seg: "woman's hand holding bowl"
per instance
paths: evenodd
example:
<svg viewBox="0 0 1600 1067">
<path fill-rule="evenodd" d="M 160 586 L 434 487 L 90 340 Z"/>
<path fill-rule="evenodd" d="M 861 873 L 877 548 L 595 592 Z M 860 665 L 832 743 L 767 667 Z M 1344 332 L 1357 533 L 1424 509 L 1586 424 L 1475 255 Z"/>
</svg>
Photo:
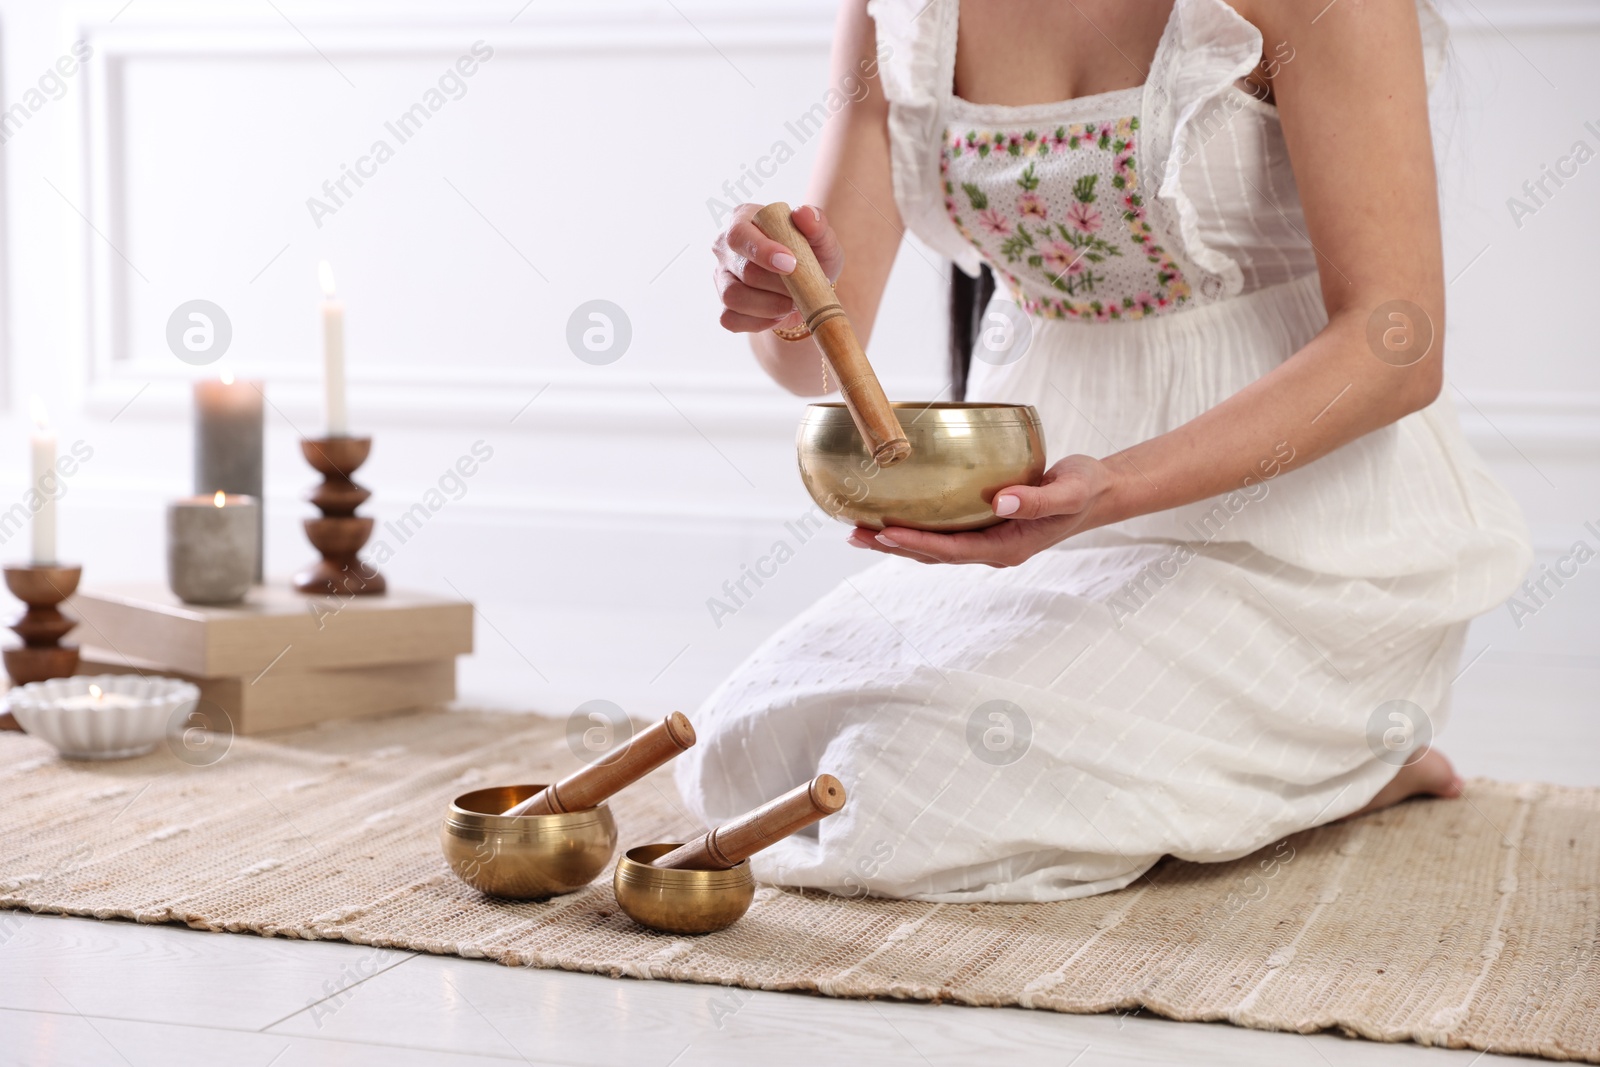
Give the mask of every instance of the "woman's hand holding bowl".
<svg viewBox="0 0 1600 1067">
<path fill-rule="evenodd" d="M 849 537 L 850 544 L 927 563 L 962 563 L 1006 567 L 1015 566 L 1075 534 L 1120 520 L 1113 503 L 1120 477 L 1109 463 L 1082 454 L 1064 458 L 1047 470 L 1039 486 L 1010 486 L 996 493 L 993 505 L 996 514 L 1009 520 L 982 530 L 947 534 L 890 526 L 879 532 L 859 527 Z"/>
</svg>

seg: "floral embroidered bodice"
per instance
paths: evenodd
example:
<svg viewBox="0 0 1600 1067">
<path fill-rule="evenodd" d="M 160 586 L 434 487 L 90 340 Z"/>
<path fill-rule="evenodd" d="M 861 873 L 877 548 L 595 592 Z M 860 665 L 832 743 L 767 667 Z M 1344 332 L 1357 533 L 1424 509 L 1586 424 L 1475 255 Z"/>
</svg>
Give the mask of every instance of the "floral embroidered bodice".
<svg viewBox="0 0 1600 1067">
<path fill-rule="evenodd" d="M 960 0 L 868 0 L 883 57 L 879 70 L 888 110 L 894 199 L 908 232 L 970 276 L 988 262 L 1021 306 L 1037 317 L 1085 323 L 1179 320 L 1191 312 L 1318 274 L 1278 110 L 1249 93 L 1239 80 L 1260 63 L 1283 66 L 1295 61 L 1292 42 L 1265 43 L 1259 30 L 1223 0 L 1175 0 L 1143 86 L 1054 102 L 1014 106 L 968 102 L 954 92 Z M 1416 0 L 1430 85 L 1446 53 L 1447 28 L 1429 0 Z"/>
<path fill-rule="evenodd" d="M 940 163 L 947 212 L 956 228 L 1007 283 L 1019 305 L 1035 316 L 1093 321 L 1136 319 L 1184 305 L 1192 295 L 1185 273 L 1153 231 L 1139 181 L 1139 118 L 1131 116 L 1072 124 L 1015 124 L 1000 128 L 954 125 L 945 128 Z"/>
</svg>

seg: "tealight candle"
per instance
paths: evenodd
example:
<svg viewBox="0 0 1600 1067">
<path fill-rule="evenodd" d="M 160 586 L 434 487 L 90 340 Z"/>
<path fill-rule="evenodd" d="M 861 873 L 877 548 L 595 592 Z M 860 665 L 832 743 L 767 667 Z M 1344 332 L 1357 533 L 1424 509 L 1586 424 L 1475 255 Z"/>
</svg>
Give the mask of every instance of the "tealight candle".
<svg viewBox="0 0 1600 1067">
<path fill-rule="evenodd" d="M 184 602 L 198 604 L 221 604 L 239 601 L 252 584 L 259 547 L 258 503 L 254 497 L 218 491 L 210 495 L 184 498 L 173 502 L 168 508 L 168 579 L 170 588 Z"/>
<path fill-rule="evenodd" d="M 69 710 L 110 710 L 136 707 L 140 702 L 127 694 L 113 692 L 108 694 L 98 684 L 89 684 L 87 693 L 61 698 L 55 702 L 57 707 Z"/>
</svg>

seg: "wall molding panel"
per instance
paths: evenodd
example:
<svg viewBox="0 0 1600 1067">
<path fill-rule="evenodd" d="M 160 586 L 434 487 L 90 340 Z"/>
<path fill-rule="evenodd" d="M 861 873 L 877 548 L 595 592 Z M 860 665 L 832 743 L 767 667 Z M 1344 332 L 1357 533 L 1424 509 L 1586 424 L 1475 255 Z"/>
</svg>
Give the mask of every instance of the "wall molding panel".
<svg viewBox="0 0 1600 1067">
<path fill-rule="evenodd" d="M 643 56 L 711 56 L 727 48 L 809 54 L 825 60 L 832 33 L 832 15 L 825 4 L 787 5 L 768 12 L 723 5 L 683 5 L 683 16 L 658 5 L 539 3 L 508 24 L 503 7 L 471 4 L 449 9 L 427 4 L 360 9 L 350 5 L 296 12 L 294 28 L 254 6 L 143 4 L 123 20 L 78 18 L 75 33 L 95 48 L 84 74 L 88 87 L 81 113 L 81 184 L 88 268 L 82 304 L 89 327 L 85 359 L 86 405 L 93 414 L 110 416 L 142 389 L 158 411 L 185 404 L 192 372 L 169 358 L 137 359 L 130 355 L 128 300 L 139 271 L 125 254 L 128 220 L 140 207 L 128 201 L 123 171 L 128 158 L 126 72 L 130 63 L 179 63 L 199 59 L 297 65 L 317 60 L 308 50 L 307 34 L 330 62 L 435 59 L 446 65 L 476 39 L 491 41 L 497 55 L 532 58 L 589 53 L 599 62 L 636 63 Z M 376 388 L 373 414 L 407 419 L 417 412 L 407 396 L 426 397 L 425 407 L 470 422 L 500 413 L 505 395 L 538 390 L 551 375 L 498 373 L 453 366 L 448 373 L 385 372 L 377 378 L 352 376 L 352 386 Z M 662 389 L 701 397 L 701 406 L 715 412 L 723 395 L 740 394 L 738 405 L 759 408 L 768 391 L 759 383 L 661 380 Z M 629 397 L 646 385 L 633 375 L 601 380 L 570 373 L 555 385 L 575 385 L 600 396 L 590 413 L 610 407 L 639 408 Z M 313 370 L 299 368 L 272 372 L 294 408 L 316 400 L 319 380 Z"/>
</svg>

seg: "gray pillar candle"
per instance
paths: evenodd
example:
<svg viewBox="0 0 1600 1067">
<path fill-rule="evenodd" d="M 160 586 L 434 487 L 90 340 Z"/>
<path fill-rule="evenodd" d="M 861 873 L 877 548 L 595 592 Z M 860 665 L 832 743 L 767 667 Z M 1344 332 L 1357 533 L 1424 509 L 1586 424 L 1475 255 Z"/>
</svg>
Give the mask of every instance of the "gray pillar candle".
<svg viewBox="0 0 1600 1067">
<path fill-rule="evenodd" d="M 263 396 L 260 383 L 240 381 L 221 379 L 195 382 L 194 493 L 208 497 L 217 491 L 247 495 L 257 502 L 257 548 L 251 571 L 253 581 L 259 584 L 263 580 L 262 511 L 259 505 L 263 491 Z"/>
<path fill-rule="evenodd" d="M 238 602 L 251 587 L 254 566 L 260 555 L 259 526 L 260 507 L 253 497 L 219 493 L 185 498 L 170 503 L 167 520 L 169 588 L 183 601 L 196 604 L 220 604 Z"/>
</svg>

